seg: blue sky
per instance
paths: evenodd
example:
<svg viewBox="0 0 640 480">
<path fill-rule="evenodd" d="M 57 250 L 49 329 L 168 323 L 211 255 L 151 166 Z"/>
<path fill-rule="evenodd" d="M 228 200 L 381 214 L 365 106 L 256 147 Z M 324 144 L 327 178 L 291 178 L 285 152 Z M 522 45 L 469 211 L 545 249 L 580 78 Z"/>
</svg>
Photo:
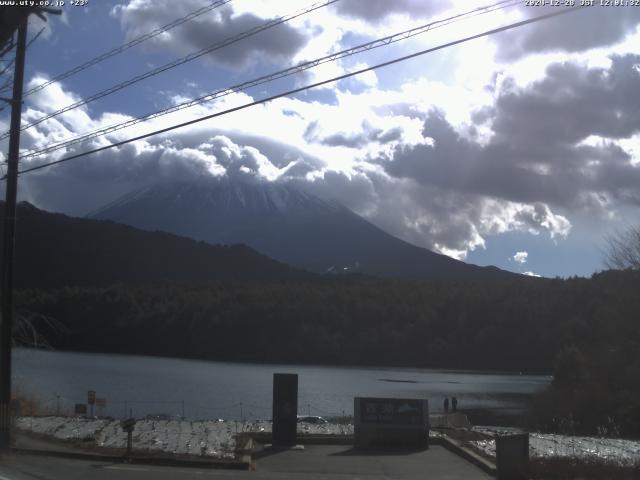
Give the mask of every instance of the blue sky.
<svg viewBox="0 0 640 480">
<path fill-rule="evenodd" d="M 640 15 L 640 7 L 591 8 L 440 51 L 364 75 L 34 173 L 20 178 L 20 197 L 48 210 L 80 216 L 130 191 L 167 179 L 227 175 L 240 181 L 289 182 L 322 197 L 336 199 L 385 230 L 412 243 L 470 262 L 545 276 L 589 275 L 601 269 L 606 234 L 640 221 Z M 374 39 L 482 6 L 485 2 L 398 0 L 342 0 L 25 130 L 21 142 L 25 152 L 163 108 L 241 82 Z M 272 19 L 311 4 L 282 0 L 235 0 L 27 98 L 22 122 L 31 122 L 50 112 Z M 44 33 L 27 51 L 27 89 L 125 42 L 210 3 L 205 0 L 89 1 L 85 7 L 64 6 L 62 17 L 50 17 Z M 140 124 L 49 155 L 23 160 L 25 167 L 100 146 L 434 46 L 495 27 L 555 10 L 526 7 L 522 1 L 511 6 L 435 29 L 416 37 Z M 34 18 L 29 28 L 32 36 L 43 26 Z M 9 128 L 6 109 L 0 116 L 2 130 Z"/>
</svg>

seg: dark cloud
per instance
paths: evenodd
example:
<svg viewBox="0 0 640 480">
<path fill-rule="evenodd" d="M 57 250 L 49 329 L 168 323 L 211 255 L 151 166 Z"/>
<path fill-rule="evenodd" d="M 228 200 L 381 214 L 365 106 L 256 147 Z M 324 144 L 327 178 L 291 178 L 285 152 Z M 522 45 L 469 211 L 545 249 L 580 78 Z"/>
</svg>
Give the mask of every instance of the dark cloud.
<svg viewBox="0 0 640 480">
<path fill-rule="evenodd" d="M 482 239 L 478 231 L 485 215 L 485 198 L 471 193 L 454 191 L 436 186 L 424 186 L 410 179 L 391 178 L 379 172 L 367 172 L 368 178 L 374 195 L 370 196 L 374 205 L 367 213 L 370 220 L 384 230 L 406 241 L 439 252 L 443 247 L 453 251 L 464 252 L 482 245 Z M 499 217 L 504 213 L 499 210 L 493 213 Z"/>
<path fill-rule="evenodd" d="M 634 7 L 608 7 L 597 5 L 503 33 L 495 37 L 499 47 L 497 53 L 500 60 L 511 61 L 529 53 L 557 51 L 574 52 L 584 51 L 592 48 L 608 46 L 623 40 L 625 36 L 635 31 L 640 24 L 640 8 Z M 557 11 L 558 7 L 535 8 L 523 7 L 523 11 L 528 18 L 551 12 Z"/>
<path fill-rule="evenodd" d="M 627 138 L 640 131 L 640 99 L 635 92 L 640 91 L 640 74 L 635 67 L 640 60 L 639 56 L 630 55 L 623 57 L 613 57 L 611 69 L 590 69 L 567 63 L 551 65 L 544 80 L 522 89 L 511 88 L 499 95 L 493 108 L 475 117 L 491 123 L 494 134 L 488 144 L 482 146 L 461 136 L 438 111 L 432 112 L 424 123 L 424 135 L 432 139 L 433 145 L 419 145 L 412 148 L 398 147 L 392 156 L 380 160 L 387 173 L 394 177 L 414 180 L 422 185 L 530 204 L 538 202 L 569 208 L 589 208 L 600 203 L 593 195 L 621 202 L 639 204 L 636 185 L 640 185 L 640 167 L 632 165 L 629 153 L 613 142 L 606 140 L 597 145 L 580 143 L 592 135 L 615 139 Z"/>
<path fill-rule="evenodd" d="M 375 140 L 382 144 L 400 140 L 402 136 L 402 129 L 398 127 L 397 128 L 393 128 L 385 131 L 381 131 L 376 135 Z"/>
<path fill-rule="evenodd" d="M 359 148 L 364 146 L 369 143 L 369 139 L 366 135 L 362 134 L 348 134 L 340 132 L 325 137 L 320 140 L 320 143 L 330 146 L 342 146 L 352 148 Z"/>
<path fill-rule="evenodd" d="M 374 23 L 380 22 L 388 16 L 394 14 L 407 14 L 413 17 L 429 17 L 445 10 L 451 6 L 451 2 L 448 0 L 426 1 L 422 0 L 344 0 L 335 4 L 334 9 L 340 14 Z"/>
<path fill-rule="evenodd" d="M 599 135 L 614 138 L 626 138 L 639 129 L 640 121 L 640 98 L 636 93 L 640 87 L 640 73 L 637 68 L 640 59 L 639 55 L 613 56 L 611 69 L 597 68 L 588 69 L 572 63 L 557 63 L 548 67 L 545 78 L 525 91 L 508 88 L 497 100 L 494 110 L 494 128 L 498 135 L 497 141 L 519 144 L 531 148 L 551 142 L 571 144 L 581 140 L 590 135 Z M 526 118 L 527 128 L 522 122 Z"/>
<path fill-rule="evenodd" d="M 318 121 L 311 121 L 305 130 L 304 134 L 304 139 L 308 142 L 320 143 L 329 146 L 341 146 L 351 148 L 360 148 L 373 142 L 383 144 L 400 140 L 403 132 L 400 127 L 391 128 L 386 130 L 374 127 L 367 121 L 362 122 L 360 131 L 354 133 L 338 132 L 328 135 L 323 135 Z"/>
<path fill-rule="evenodd" d="M 310 193 L 330 201 L 336 201 L 356 212 L 362 215 L 368 215 L 377 203 L 378 199 L 375 187 L 369 175 L 363 172 L 357 172 L 351 175 L 340 172 L 332 171 L 325 171 L 322 176 L 311 180 L 307 180 L 303 178 L 299 178 L 291 180 L 295 186 Z"/>
<path fill-rule="evenodd" d="M 147 47 L 176 51 L 181 54 L 186 54 L 206 48 L 228 38 L 261 25 L 268 21 L 250 13 L 234 14 L 232 3 L 189 21 L 188 26 L 180 26 L 145 43 Z M 285 23 L 208 54 L 206 58 L 228 67 L 241 69 L 256 61 L 263 61 L 280 64 L 284 63 L 297 53 L 309 40 L 306 35 Z M 208 4 L 202 0 L 184 0 L 177 2 L 164 0 L 160 1 L 155 0 L 153 6 L 136 4 L 114 9 L 129 39 L 134 38 L 155 29 Z"/>
</svg>

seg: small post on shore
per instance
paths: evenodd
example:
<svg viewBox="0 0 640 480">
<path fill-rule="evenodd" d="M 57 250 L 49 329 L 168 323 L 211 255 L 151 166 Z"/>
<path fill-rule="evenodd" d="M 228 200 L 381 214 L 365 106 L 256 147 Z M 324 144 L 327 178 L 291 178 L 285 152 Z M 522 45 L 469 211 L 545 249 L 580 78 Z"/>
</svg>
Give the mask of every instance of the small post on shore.
<svg viewBox="0 0 640 480">
<path fill-rule="evenodd" d="M 132 430 L 129 430 L 127 433 L 127 448 L 126 455 L 128 459 L 131 459 L 132 453 Z"/>
<path fill-rule="evenodd" d="M 122 421 L 121 424 L 122 429 L 127 433 L 127 445 L 126 452 L 125 456 L 127 460 L 131 461 L 132 451 L 132 433 L 135 427 L 136 422 L 134 418 L 129 418 Z"/>
</svg>

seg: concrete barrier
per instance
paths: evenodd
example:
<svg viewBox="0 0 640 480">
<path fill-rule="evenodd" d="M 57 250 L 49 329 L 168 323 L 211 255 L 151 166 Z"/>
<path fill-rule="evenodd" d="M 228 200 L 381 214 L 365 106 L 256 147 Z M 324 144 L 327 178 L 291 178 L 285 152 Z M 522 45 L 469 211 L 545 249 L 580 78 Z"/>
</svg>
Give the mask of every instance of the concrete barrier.
<svg viewBox="0 0 640 480">
<path fill-rule="evenodd" d="M 466 414 L 460 412 L 456 412 L 456 413 L 440 415 L 430 415 L 430 428 L 469 428 L 471 424 Z"/>
</svg>

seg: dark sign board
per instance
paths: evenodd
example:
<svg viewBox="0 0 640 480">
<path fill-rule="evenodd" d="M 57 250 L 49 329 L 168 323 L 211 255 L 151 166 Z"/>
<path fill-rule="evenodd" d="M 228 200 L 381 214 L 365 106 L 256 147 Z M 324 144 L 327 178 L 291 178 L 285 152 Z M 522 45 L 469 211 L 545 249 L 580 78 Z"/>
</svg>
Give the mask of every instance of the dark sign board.
<svg viewBox="0 0 640 480">
<path fill-rule="evenodd" d="M 375 398 L 360 398 L 360 421 L 364 424 L 384 424 L 407 425 L 424 425 L 424 416 L 423 401 L 416 399 L 397 399 Z"/>
<path fill-rule="evenodd" d="M 121 426 L 124 432 L 132 432 L 134 429 L 136 422 L 136 420 L 132 418 L 129 418 L 121 421 Z"/>
<path fill-rule="evenodd" d="M 75 414 L 80 415 L 86 415 L 87 411 L 87 405 L 85 404 L 75 404 L 75 408 L 74 410 Z"/>
<path fill-rule="evenodd" d="M 298 389 L 298 374 L 279 374 L 277 373 L 273 375 L 273 415 L 272 438 L 273 443 L 277 445 L 294 445 L 297 440 L 297 411 Z"/>
<path fill-rule="evenodd" d="M 95 404 L 96 394 L 96 392 L 92 390 L 89 390 L 87 396 L 88 400 L 87 404 L 91 405 Z"/>
<path fill-rule="evenodd" d="M 428 448 L 429 422 L 428 401 L 423 399 L 375 398 L 358 397 L 354 398 L 354 445 L 359 448 L 380 447 Z"/>
</svg>

